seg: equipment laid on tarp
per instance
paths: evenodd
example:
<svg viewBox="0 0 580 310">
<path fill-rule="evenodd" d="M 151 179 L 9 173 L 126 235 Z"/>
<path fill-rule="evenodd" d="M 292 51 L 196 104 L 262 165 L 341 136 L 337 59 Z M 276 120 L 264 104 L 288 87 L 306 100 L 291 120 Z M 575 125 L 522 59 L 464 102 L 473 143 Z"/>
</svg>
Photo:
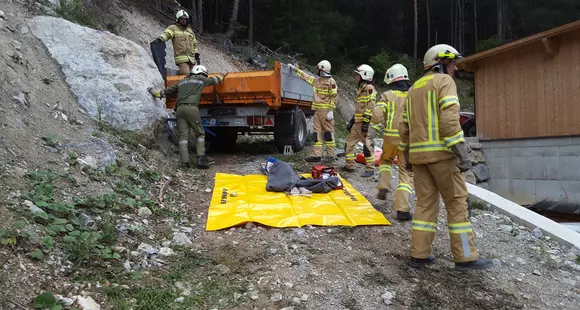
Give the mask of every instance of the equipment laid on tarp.
<svg viewBox="0 0 580 310">
<path fill-rule="evenodd" d="M 391 225 L 381 212 L 373 208 L 369 201 L 348 183 L 340 179 L 344 188 L 327 193 L 308 196 L 294 196 L 281 192 L 268 192 L 265 187 L 269 177 L 262 175 L 249 175 L 245 176 L 219 173 L 215 177 L 215 185 L 209 210 L 206 230 L 210 231 L 223 229 L 249 222 L 255 222 L 268 226 L 281 228 L 288 227 L 301 227 L 305 225 L 338 226 Z"/>
<path fill-rule="evenodd" d="M 334 189 L 338 189 L 342 188 L 342 184 L 340 180 L 336 175 L 325 179 L 317 179 L 301 177 L 295 172 L 290 164 L 273 158 L 268 158 L 267 168 L 264 170 L 268 177 L 268 181 L 266 185 L 266 190 L 274 192 L 290 192 L 295 188 L 304 188 L 313 193 L 327 193 Z"/>
</svg>

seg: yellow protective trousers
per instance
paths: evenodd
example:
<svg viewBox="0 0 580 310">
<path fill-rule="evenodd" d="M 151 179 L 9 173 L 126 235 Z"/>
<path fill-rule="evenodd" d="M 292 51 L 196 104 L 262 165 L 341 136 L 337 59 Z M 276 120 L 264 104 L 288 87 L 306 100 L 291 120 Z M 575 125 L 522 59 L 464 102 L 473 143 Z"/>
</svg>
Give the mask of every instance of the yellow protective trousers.
<svg viewBox="0 0 580 310">
<path fill-rule="evenodd" d="M 396 156 L 398 159 L 398 184 L 395 195 L 395 210 L 402 212 L 410 212 L 409 203 L 409 194 L 411 194 L 413 189 L 413 173 L 408 171 L 405 169 L 406 159 L 404 156 L 403 152 L 398 149 L 398 145 L 393 145 L 388 143 L 384 138 L 381 157 L 379 163 L 379 179 L 378 190 L 387 189 L 390 193 L 392 190 L 392 173 L 393 167 L 392 162 Z"/>
<path fill-rule="evenodd" d="M 440 198 L 439 193 L 442 197 L 447 211 L 452 254 L 455 262 L 464 262 L 475 261 L 478 257 L 478 251 L 474 244 L 474 236 L 471 224 L 468 219 L 467 198 L 467 192 L 464 177 L 456 165 L 458 160 L 455 158 L 428 164 L 413 165 L 414 179 L 417 201 L 412 224 L 412 236 L 411 257 L 425 259 L 431 254 L 431 247 L 436 232 Z"/>
<path fill-rule="evenodd" d="M 355 169 L 355 153 L 356 145 L 360 142 L 364 142 L 370 152 L 370 156 L 365 157 L 366 163 L 366 170 L 374 170 L 375 163 L 374 150 L 374 144 L 371 145 L 366 138 L 366 134 L 361 131 L 362 122 L 358 122 L 354 124 L 346 138 L 346 148 L 345 153 L 346 167 L 351 169 Z"/>
<path fill-rule="evenodd" d="M 327 117 L 329 111 L 315 111 L 314 116 L 314 131 L 316 134 L 317 140 L 314 145 L 313 153 L 313 157 L 323 157 L 323 146 L 326 146 L 326 155 L 329 157 L 335 157 L 335 145 L 334 132 L 335 134 L 334 120 L 328 120 Z"/>
</svg>

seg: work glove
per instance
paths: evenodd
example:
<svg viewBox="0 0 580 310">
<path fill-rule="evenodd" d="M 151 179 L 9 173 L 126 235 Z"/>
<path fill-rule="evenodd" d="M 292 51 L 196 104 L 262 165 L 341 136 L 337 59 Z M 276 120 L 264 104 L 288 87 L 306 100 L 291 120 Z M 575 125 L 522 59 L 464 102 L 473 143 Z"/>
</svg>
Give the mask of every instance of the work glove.
<svg viewBox="0 0 580 310">
<path fill-rule="evenodd" d="M 458 165 L 457 166 L 461 172 L 464 172 L 469 171 L 472 165 L 468 155 L 468 153 L 464 142 L 463 142 L 455 144 L 450 148 L 457 157 L 459 161 Z"/>
<path fill-rule="evenodd" d="M 334 119 L 333 111 L 329 111 L 327 114 L 326 119 L 329 121 L 335 120 Z"/>
<path fill-rule="evenodd" d="M 157 98 L 161 98 L 162 97 L 160 92 L 153 89 L 153 87 L 149 87 L 147 90 L 151 95 Z"/>
<path fill-rule="evenodd" d="M 352 128 L 353 127 L 355 122 L 354 117 L 349 121 L 349 122 L 346 128 L 348 128 L 346 129 L 350 132 Z"/>
<path fill-rule="evenodd" d="M 162 38 L 157 38 L 151 43 L 157 44 L 162 43 L 164 42 L 160 39 Z"/>
<path fill-rule="evenodd" d="M 195 56 L 196 65 L 201 65 L 201 64 L 200 54 L 199 53 L 195 53 L 195 54 L 194 58 Z"/>
<path fill-rule="evenodd" d="M 361 126 L 361 129 L 362 133 L 367 133 L 369 130 L 369 123 L 367 122 L 363 122 Z"/>
</svg>

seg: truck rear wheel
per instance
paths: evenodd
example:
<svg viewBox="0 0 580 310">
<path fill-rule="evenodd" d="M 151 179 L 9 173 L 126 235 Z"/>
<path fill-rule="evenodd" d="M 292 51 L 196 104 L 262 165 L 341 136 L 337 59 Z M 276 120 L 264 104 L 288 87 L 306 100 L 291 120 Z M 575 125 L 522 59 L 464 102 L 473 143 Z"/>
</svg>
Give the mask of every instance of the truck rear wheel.
<svg viewBox="0 0 580 310">
<path fill-rule="evenodd" d="M 274 136 L 277 149 L 281 152 L 283 152 L 286 145 L 291 145 L 294 152 L 297 152 L 303 149 L 306 144 L 307 136 L 307 124 L 305 115 L 303 111 L 299 109 L 293 109 L 295 110 L 280 113 L 276 116 L 275 121 Z"/>
<path fill-rule="evenodd" d="M 219 127 L 217 128 L 209 128 L 210 131 L 216 135 L 214 136 L 211 134 L 206 132 L 206 138 L 209 142 L 209 147 L 213 150 L 217 152 L 224 153 L 230 153 L 235 151 L 238 134 L 238 130 L 234 128 Z"/>
</svg>

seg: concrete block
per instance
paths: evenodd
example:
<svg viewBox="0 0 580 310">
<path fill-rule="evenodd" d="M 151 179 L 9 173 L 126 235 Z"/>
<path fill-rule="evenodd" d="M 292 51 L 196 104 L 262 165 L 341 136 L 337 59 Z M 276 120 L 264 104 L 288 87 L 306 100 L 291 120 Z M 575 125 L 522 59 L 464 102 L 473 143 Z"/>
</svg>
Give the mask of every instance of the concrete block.
<svg viewBox="0 0 580 310">
<path fill-rule="evenodd" d="M 508 148 L 492 148 L 490 154 L 491 152 L 491 156 L 489 157 L 502 157 L 506 158 L 510 156 L 510 149 Z M 487 155 L 485 151 L 486 149 L 484 143 L 484 156 L 488 156 Z"/>
<path fill-rule="evenodd" d="M 559 159 L 559 166 L 560 180 L 565 181 L 563 180 L 572 181 L 580 181 L 580 156 L 561 156 Z"/>
<path fill-rule="evenodd" d="M 580 203 L 580 182 L 578 181 L 561 181 L 561 189 L 567 197 L 569 202 L 571 202 Z"/>
<path fill-rule="evenodd" d="M 548 170 L 548 163 L 544 157 L 510 157 L 507 161 L 506 171 L 507 178 L 519 179 L 524 180 L 548 180 L 549 171 Z"/>
<path fill-rule="evenodd" d="M 488 165 L 490 169 L 490 175 L 491 179 L 505 179 L 506 177 L 506 158 L 500 157 L 491 157 L 487 162 Z"/>
<path fill-rule="evenodd" d="M 510 183 L 510 189 L 511 195 L 513 199 L 510 199 L 521 205 L 528 205 L 537 202 L 535 190 L 536 192 L 535 180 L 512 180 L 508 183 Z"/>
<path fill-rule="evenodd" d="M 562 189 L 562 185 L 560 181 L 544 180 L 536 180 L 536 199 L 539 201 L 545 199 L 550 199 L 559 200 L 566 197 Z"/>
<path fill-rule="evenodd" d="M 559 157 L 547 157 L 546 156 L 545 161 L 547 165 L 548 176 L 548 180 L 560 180 L 560 170 Z"/>
<path fill-rule="evenodd" d="M 580 143 L 579 145 L 561 146 L 559 148 L 559 155 L 562 156 L 580 156 Z"/>
<path fill-rule="evenodd" d="M 553 156 L 558 156 L 559 147 L 538 147 L 534 146 L 532 147 L 525 147 L 511 148 L 510 155 L 514 157 L 533 157 L 540 156 L 538 157 Z"/>
</svg>

